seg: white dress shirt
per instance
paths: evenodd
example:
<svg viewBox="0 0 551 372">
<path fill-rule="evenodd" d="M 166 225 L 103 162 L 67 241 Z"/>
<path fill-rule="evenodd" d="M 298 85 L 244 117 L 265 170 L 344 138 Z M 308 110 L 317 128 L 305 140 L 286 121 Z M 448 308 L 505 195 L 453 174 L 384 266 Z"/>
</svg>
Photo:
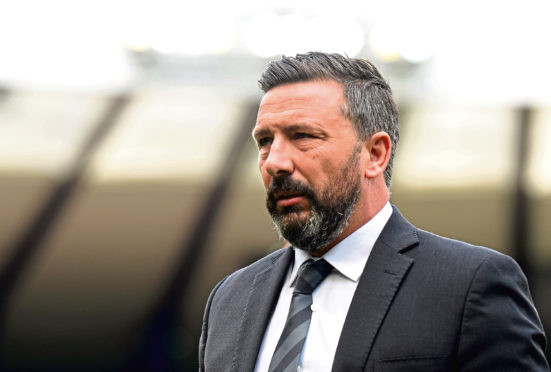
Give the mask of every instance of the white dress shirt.
<svg viewBox="0 0 551 372">
<path fill-rule="evenodd" d="M 323 257 L 335 268 L 323 282 L 313 292 L 312 316 L 307 338 L 304 346 L 300 364 L 300 371 L 322 372 L 331 370 L 337 346 L 347 313 L 359 280 L 374 244 L 392 213 L 392 207 L 388 203 L 369 221 L 327 252 Z M 302 263 L 312 257 L 303 250 L 295 249 L 295 258 L 293 266 L 289 268 L 285 281 L 280 293 L 279 299 L 264 336 L 255 367 L 255 372 L 267 372 L 274 351 L 285 324 L 297 275 L 298 270 Z"/>
</svg>

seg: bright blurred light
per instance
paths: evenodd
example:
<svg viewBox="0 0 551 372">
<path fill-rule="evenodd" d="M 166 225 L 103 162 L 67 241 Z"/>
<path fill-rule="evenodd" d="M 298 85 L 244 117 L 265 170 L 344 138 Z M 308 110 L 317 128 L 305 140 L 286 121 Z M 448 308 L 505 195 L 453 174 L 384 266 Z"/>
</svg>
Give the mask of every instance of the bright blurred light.
<svg viewBox="0 0 551 372">
<path fill-rule="evenodd" d="M 436 31 L 430 22 L 425 22 L 421 19 L 409 17 L 408 18 L 396 17 L 380 20 L 374 27 L 370 33 L 369 42 L 370 46 L 377 57 L 386 62 L 393 62 L 403 59 L 408 62 L 413 63 L 420 63 L 425 61 L 432 57 L 436 50 L 437 42 L 435 35 Z"/>
<path fill-rule="evenodd" d="M 400 53 L 405 60 L 412 63 L 420 63 L 430 59 L 436 50 L 436 42 L 433 35 L 438 31 L 428 28 L 426 24 L 420 24 L 415 29 L 405 33 L 402 45 L 401 43 Z"/>
<path fill-rule="evenodd" d="M 196 17 L 192 13 L 182 19 L 182 15 L 176 14 L 168 15 L 168 13 L 166 18 L 161 20 L 156 26 L 152 28 L 153 33 L 152 42 L 152 48 L 162 53 L 171 54 L 184 54 L 189 55 L 212 54 L 221 54 L 231 49 L 235 41 L 235 27 L 231 18 L 226 18 L 220 15 L 216 16 L 212 14 L 207 17 Z"/>
<path fill-rule="evenodd" d="M 536 105 L 551 105 L 551 98 L 549 88 L 551 84 L 551 75 L 548 70 L 551 65 L 551 48 L 547 47 L 551 33 L 551 23 L 548 18 L 551 13 L 551 1 L 527 0 L 522 2 L 486 1 L 467 0 L 454 5 L 448 12 L 454 16 L 447 17 L 439 33 L 443 42 L 431 64 L 430 77 L 427 81 L 433 91 L 432 95 L 443 97 L 449 101 L 500 104 L 524 105 L 528 103 Z"/>
<path fill-rule="evenodd" d="M 370 46 L 377 57 L 386 62 L 394 62 L 400 60 L 400 53 L 399 46 L 400 42 L 399 37 L 391 24 L 377 24 L 370 33 L 369 40 Z"/>
<path fill-rule="evenodd" d="M 245 44 L 252 53 L 260 57 L 270 57 L 276 55 L 280 49 L 280 36 L 277 31 L 280 31 L 281 21 L 279 16 L 273 12 L 269 11 L 262 12 L 259 12 L 248 19 L 244 26 L 242 38 Z M 273 30 L 270 32 L 266 32 L 266 30 Z"/>
<path fill-rule="evenodd" d="M 159 2 L 151 2 L 132 5 L 133 11 L 123 35 L 125 45 L 134 51 L 141 51 L 152 49 L 165 54 L 195 55 L 206 54 L 223 54 L 232 48 L 236 40 L 236 28 L 235 17 L 223 11 L 213 11 L 214 4 L 202 3 L 190 7 L 188 3 L 166 0 Z"/>
<path fill-rule="evenodd" d="M 0 83 L 16 86 L 30 86 L 55 87 L 73 90 L 98 90 L 103 91 L 124 89 L 133 81 L 135 74 L 116 33 L 117 25 L 116 11 L 108 11 L 115 7 L 108 7 L 106 3 L 75 2 L 60 0 L 46 2 L 22 0 L 11 2 L 0 10 Z"/>
<path fill-rule="evenodd" d="M 337 53 L 344 53 L 352 57 L 358 55 L 364 46 L 364 33 L 362 28 L 356 20 L 338 15 L 307 15 L 296 12 L 281 16 L 272 11 L 261 11 L 248 18 L 244 23 L 242 31 L 243 42 L 252 54 L 266 58 L 282 54 L 287 55 L 293 55 L 310 51 L 319 51 Z"/>
<path fill-rule="evenodd" d="M 360 53 L 364 46 L 364 30 L 357 20 L 344 17 L 333 17 L 326 15 L 323 15 L 312 18 L 309 24 L 312 29 L 311 33 L 316 37 L 312 41 L 314 46 L 313 50 L 340 53 L 344 53 L 351 57 L 356 56 Z M 317 41 L 318 45 L 315 44 Z"/>
</svg>

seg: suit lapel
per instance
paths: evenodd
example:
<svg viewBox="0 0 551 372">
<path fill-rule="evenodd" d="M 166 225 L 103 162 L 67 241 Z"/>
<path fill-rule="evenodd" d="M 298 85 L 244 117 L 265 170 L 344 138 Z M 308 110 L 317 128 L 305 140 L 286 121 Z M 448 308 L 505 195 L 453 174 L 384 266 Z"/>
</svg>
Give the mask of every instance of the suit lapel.
<svg viewBox="0 0 551 372">
<path fill-rule="evenodd" d="M 275 257 L 269 266 L 255 275 L 250 287 L 249 294 L 243 316 L 237 340 L 235 340 L 236 347 L 231 369 L 233 371 L 251 371 L 255 368 L 256 361 L 263 337 L 274 309 L 279 297 L 280 290 L 289 267 L 294 257 L 293 250 L 290 246 L 281 254 Z"/>
<path fill-rule="evenodd" d="M 379 328 L 402 281 L 413 261 L 410 257 L 404 256 L 401 252 L 407 248 L 418 243 L 415 228 L 404 219 L 395 208 L 393 213 L 375 244 L 360 279 L 343 327 L 332 368 L 333 371 L 363 371 Z"/>
</svg>

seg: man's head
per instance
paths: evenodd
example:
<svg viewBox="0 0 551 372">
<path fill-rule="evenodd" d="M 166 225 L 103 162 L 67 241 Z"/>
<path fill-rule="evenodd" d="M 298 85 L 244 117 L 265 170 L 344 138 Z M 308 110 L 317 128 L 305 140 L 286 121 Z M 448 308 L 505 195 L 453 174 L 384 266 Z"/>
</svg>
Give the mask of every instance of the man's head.
<svg viewBox="0 0 551 372">
<path fill-rule="evenodd" d="M 397 113 L 390 90 L 377 71 L 369 62 L 318 52 L 272 62 L 262 76 L 259 84 L 266 93 L 260 107 L 256 126 L 253 135 L 259 147 L 259 166 L 268 195 L 267 206 L 281 235 L 296 247 L 307 250 L 314 255 L 321 255 L 370 219 L 387 200 L 391 173 L 388 169 L 398 137 Z"/>
<path fill-rule="evenodd" d="M 385 132 L 389 135 L 392 145 L 390 159 L 384 174 L 386 186 L 390 189 L 395 150 L 399 140 L 399 134 L 398 111 L 392 95 L 391 89 L 380 74 L 376 67 L 365 59 L 353 59 L 341 55 L 316 52 L 311 52 L 306 54 L 300 54 L 295 57 L 284 57 L 280 60 L 270 62 L 259 80 L 260 87 L 266 93 L 271 89 L 284 84 L 309 81 L 333 80 L 342 84 L 344 90 L 345 104 L 343 108 L 344 115 L 354 124 L 360 140 L 364 141 L 376 132 Z"/>
</svg>

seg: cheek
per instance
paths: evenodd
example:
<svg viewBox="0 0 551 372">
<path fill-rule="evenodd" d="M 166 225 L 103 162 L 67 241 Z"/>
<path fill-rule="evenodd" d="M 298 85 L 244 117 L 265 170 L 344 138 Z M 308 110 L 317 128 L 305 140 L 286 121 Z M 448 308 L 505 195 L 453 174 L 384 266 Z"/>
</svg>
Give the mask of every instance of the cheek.
<svg viewBox="0 0 551 372">
<path fill-rule="evenodd" d="M 270 184 L 271 180 L 269 177 L 269 176 L 264 176 L 263 179 L 263 183 L 265 187 L 265 189 L 269 189 L 268 188 Z"/>
<path fill-rule="evenodd" d="M 259 165 L 259 169 L 262 180 L 265 187 L 267 189 L 271 181 L 271 176 L 267 173 L 263 167 Z"/>
</svg>

